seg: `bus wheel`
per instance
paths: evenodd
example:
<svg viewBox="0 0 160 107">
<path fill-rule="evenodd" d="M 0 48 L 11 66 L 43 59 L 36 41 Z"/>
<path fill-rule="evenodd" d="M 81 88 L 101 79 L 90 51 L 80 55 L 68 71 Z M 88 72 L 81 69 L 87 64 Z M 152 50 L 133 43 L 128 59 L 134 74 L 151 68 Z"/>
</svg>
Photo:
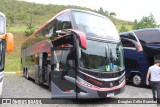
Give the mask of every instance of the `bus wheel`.
<svg viewBox="0 0 160 107">
<path fill-rule="evenodd" d="M 23 77 L 25 77 L 25 68 L 23 68 Z"/>
<path fill-rule="evenodd" d="M 142 77 L 140 75 L 136 74 L 132 77 L 132 84 L 135 86 L 142 86 Z"/>
<path fill-rule="evenodd" d="M 27 70 L 26 69 L 25 75 L 26 79 L 30 80 L 29 79 L 29 75 Z"/>
</svg>

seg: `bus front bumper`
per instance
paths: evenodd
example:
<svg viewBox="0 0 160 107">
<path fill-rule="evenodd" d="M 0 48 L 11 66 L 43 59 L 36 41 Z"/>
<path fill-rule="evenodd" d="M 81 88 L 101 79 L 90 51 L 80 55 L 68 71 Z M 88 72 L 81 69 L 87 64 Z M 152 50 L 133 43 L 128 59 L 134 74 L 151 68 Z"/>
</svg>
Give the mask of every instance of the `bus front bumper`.
<svg viewBox="0 0 160 107">
<path fill-rule="evenodd" d="M 94 87 L 89 87 L 82 84 L 78 83 L 78 87 L 82 90 L 84 90 L 84 92 L 81 92 L 77 93 L 77 98 L 85 98 L 83 99 L 88 98 L 103 98 L 112 97 L 123 92 L 124 92 L 125 88 L 125 78 L 122 83 L 120 85 L 110 88 L 94 88 L 96 87 L 92 88 Z"/>
</svg>

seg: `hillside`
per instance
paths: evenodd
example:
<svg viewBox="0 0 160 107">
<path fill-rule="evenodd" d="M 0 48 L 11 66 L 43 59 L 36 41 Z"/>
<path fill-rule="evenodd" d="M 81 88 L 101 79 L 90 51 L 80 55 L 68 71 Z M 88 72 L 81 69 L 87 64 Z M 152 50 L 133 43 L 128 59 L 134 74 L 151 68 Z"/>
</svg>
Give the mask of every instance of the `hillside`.
<svg viewBox="0 0 160 107">
<path fill-rule="evenodd" d="M 7 19 L 7 27 L 10 31 L 11 28 L 11 31 L 14 30 L 13 27 L 21 31 L 24 31 L 21 29 L 27 27 L 25 26 L 33 25 L 37 27 L 43 24 L 57 13 L 61 11 L 62 10 L 70 8 L 75 8 L 79 9 L 88 10 L 95 12 L 97 12 L 98 11 L 94 10 L 88 8 L 76 6 L 72 6 L 68 5 L 68 6 L 61 5 L 57 5 L 49 4 L 50 5 L 41 4 L 29 3 L 29 2 L 14 0 L 1 0 L 0 3 L 0 11 L 4 13 L 6 15 Z M 114 19 L 114 23 L 117 25 L 127 24 L 130 25 L 133 23 L 131 22 L 118 19 Z"/>
<path fill-rule="evenodd" d="M 31 3 L 23 1 L 11 0 L 1 0 L 0 3 L 0 11 L 4 13 L 6 15 L 7 19 L 7 25 L 8 27 L 15 26 L 24 26 L 28 25 L 32 20 L 32 24 L 38 26 L 42 24 L 52 17 L 57 13 L 61 11 L 62 10 L 70 8 L 75 8 L 88 10 L 92 11 L 96 11 L 97 10 L 93 10 L 86 8 L 84 8 L 76 6 L 70 6 L 54 5 L 48 4 L 50 5 L 39 4 Z"/>
<path fill-rule="evenodd" d="M 24 33 L 26 30 L 27 26 L 33 26 L 37 28 L 41 25 L 43 24 L 56 14 L 61 11 L 65 9 L 72 8 L 87 10 L 94 11 L 92 12 L 96 12 L 98 11 L 87 8 L 76 6 L 72 6 L 56 5 L 50 4 L 48 5 L 31 3 L 23 1 L 13 0 L 0 0 L 0 11 L 4 13 L 6 15 L 7 19 L 7 31 L 12 33 L 14 34 L 15 42 L 15 48 L 14 52 L 10 53 L 6 53 L 6 60 L 5 71 L 19 71 L 20 69 L 20 54 L 21 45 L 22 41 L 26 38 Z M 132 22 L 130 22 L 114 18 L 114 22 L 117 26 L 118 30 L 122 24 L 127 24 L 128 28 L 131 29 L 131 26 Z"/>
</svg>

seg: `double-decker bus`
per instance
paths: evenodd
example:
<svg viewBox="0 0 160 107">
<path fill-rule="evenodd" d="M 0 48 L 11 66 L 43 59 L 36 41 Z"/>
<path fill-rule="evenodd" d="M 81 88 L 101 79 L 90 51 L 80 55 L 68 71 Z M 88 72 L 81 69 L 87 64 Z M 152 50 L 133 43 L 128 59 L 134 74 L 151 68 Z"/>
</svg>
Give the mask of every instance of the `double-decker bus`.
<svg viewBox="0 0 160 107">
<path fill-rule="evenodd" d="M 5 55 L 5 51 L 7 50 L 8 52 L 12 52 L 14 47 L 13 44 L 13 35 L 10 33 L 6 33 L 6 18 L 4 14 L 0 12 L 0 96 L 2 93 L 3 82 L 4 74 L 4 69 Z"/>
<path fill-rule="evenodd" d="M 133 84 L 135 86 L 141 86 L 146 85 L 146 77 L 148 70 L 149 67 L 153 65 L 154 65 L 154 60 L 160 60 L 160 28 L 144 28 L 146 29 L 141 29 L 125 32 L 123 32 L 119 34 L 121 38 L 122 44 L 124 48 L 124 53 L 126 72 L 126 80 L 127 80 Z"/>
<path fill-rule="evenodd" d="M 45 84 L 49 86 L 52 94 L 52 98 L 104 98 L 113 96 L 120 93 L 124 91 L 125 83 L 125 69 L 123 59 L 123 49 L 119 35 L 113 23 L 106 17 L 92 12 L 76 9 L 68 9 L 59 13 L 42 26 L 24 41 L 22 45 L 21 63 L 21 67 L 23 71 L 25 78 L 30 79 L 30 78 L 34 79 L 37 84 Z"/>
</svg>

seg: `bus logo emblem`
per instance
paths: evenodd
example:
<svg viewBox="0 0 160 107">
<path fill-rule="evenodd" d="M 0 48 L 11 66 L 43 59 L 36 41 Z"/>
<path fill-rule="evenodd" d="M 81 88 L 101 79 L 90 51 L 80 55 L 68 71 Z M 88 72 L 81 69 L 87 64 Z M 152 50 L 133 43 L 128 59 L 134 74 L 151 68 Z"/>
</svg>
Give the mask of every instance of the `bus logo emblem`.
<svg viewBox="0 0 160 107">
<path fill-rule="evenodd" d="M 113 83 L 111 81 L 110 86 L 111 87 L 113 87 Z"/>
</svg>

